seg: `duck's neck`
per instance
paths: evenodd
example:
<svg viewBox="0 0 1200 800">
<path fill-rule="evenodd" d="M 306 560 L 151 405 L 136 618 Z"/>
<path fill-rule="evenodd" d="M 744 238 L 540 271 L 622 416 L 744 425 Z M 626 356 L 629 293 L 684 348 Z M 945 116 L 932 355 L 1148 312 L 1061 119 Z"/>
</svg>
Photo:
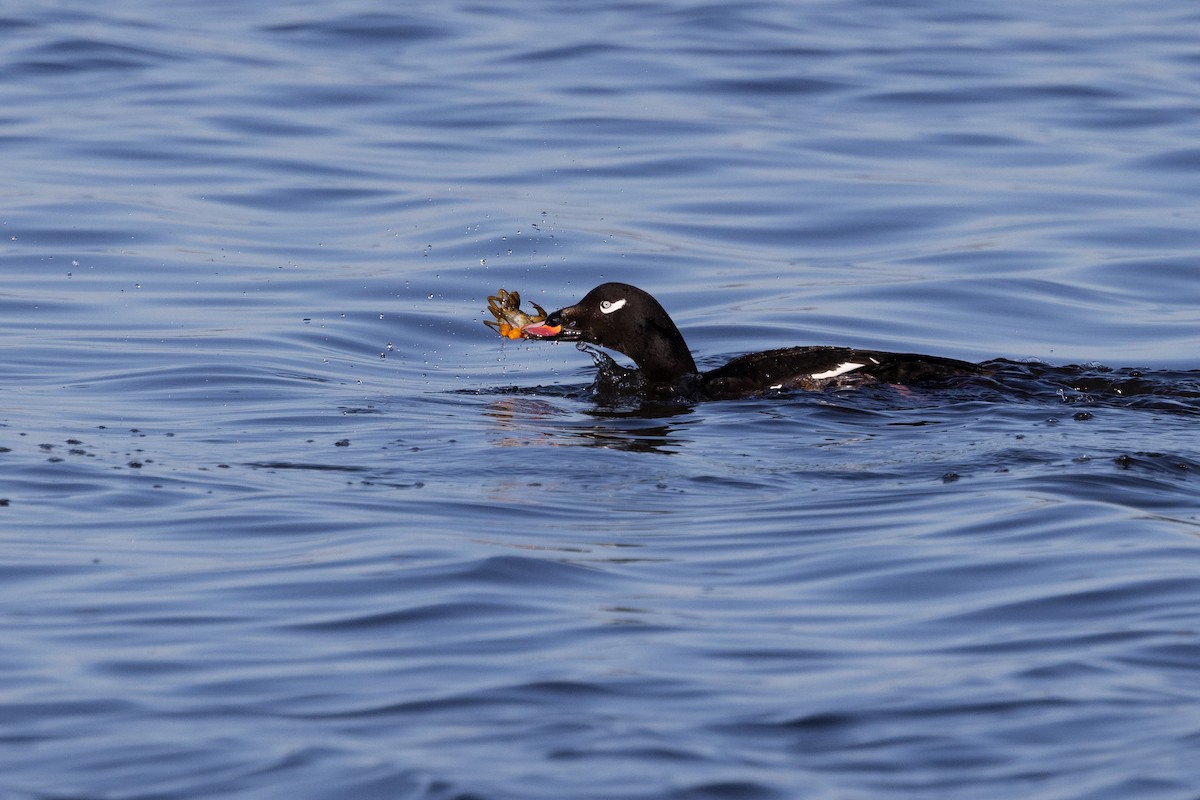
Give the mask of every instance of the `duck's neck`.
<svg viewBox="0 0 1200 800">
<path fill-rule="evenodd" d="M 668 316 L 664 322 L 660 320 L 648 322 L 640 338 L 642 344 L 637 353 L 628 354 L 637 364 L 648 382 L 654 384 L 673 384 L 685 376 L 695 375 L 698 371 L 685 340 Z"/>
</svg>

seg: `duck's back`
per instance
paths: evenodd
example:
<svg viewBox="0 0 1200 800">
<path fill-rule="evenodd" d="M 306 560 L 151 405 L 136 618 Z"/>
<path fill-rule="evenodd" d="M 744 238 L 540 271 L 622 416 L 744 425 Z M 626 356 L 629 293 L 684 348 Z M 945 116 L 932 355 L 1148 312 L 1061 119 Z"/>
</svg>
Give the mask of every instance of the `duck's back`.
<svg viewBox="0 0 1200 800">
<path fill-rule="evenodd" d="M 736 358 L 725 365 L 702 375 L 703 393 L 707 397 L 716 399 L 742 397 L 765 391 L 790 389 L 819 390 L 832 384 L 843 385 L 866 382 L 906 384 L 936 381 L 955 376 L 986 374 L 986 370 L 972 363 L 942 357 L 819 346 L 801 346 L 754 353 Z"/>
</svg>

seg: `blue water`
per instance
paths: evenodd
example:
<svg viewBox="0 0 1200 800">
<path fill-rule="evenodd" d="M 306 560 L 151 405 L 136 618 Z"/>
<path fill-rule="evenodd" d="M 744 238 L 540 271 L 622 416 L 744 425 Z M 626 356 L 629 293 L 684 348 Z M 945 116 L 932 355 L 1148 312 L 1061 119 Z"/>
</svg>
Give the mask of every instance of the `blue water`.
<svg viewBox="0 0 1200 800">
<path fill-rule="evenodd" d="M 1200 11 L 1192 2 L 930 3 L 825 2 L 479 3 L 17 2 L 0 11 L 0 578 L 0 797 L 9 798 L 422 798 L 486 800 L 785 798 L 1200 798 L 1200 150 Z M 793 344 L 835 344 L 1003 361 L 996 379 L 947 390 L 891 387 L 667 407 L 597 401 L 592 358 L 569 345 L 502 341 L 483 325 L 487 296 L 502 286 L 556 309 L 608 279 L 651 290 L 672 313 L 704 368 L 741 353 Z"/>
</svg>

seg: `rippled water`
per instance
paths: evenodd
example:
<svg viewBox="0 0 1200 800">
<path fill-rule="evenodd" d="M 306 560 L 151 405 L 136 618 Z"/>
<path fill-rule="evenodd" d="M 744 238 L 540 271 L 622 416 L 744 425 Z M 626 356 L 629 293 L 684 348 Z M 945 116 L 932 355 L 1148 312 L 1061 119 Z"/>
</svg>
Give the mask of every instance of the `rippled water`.
<svg viewBox="0 0 1200 800">
<path fill-rule="evenodd" d="M 1190 2 L 1147 4 L 639 3 L 244 4 L 118 3 L 8 3 L 0 17 L 0 153 L 4 154 L 0 302 L 0 676 L 0 793 L 6 798 L 1013 798 L 1189 798 L 1200 792 L 1199 334 L 1200 14 Z M 953 387 L 895 387 L 684 405 L 597 402 L 592 359 L 568 345 L 504 342 L 482 325 L 487 296 L 502 286 L 556 309 L 605 279 L 638 283 L 664 301 L 706 368 L 739 353 L 792 344 L 842 344 L 995 361 L 996 376 Z"/>
</svg>

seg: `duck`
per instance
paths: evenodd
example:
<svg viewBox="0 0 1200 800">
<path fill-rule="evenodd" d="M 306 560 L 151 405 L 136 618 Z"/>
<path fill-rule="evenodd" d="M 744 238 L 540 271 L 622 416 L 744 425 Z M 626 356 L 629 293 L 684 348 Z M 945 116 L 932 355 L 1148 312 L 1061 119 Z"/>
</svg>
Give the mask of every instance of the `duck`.
<svg viewBox="0 0 1200 800">
<path fill-rule="evenodd" d="M 647 292 L 628 283 L 608 282 L 594 288 L 575 304 L 557 310 L 519 329 L 525 339 L 588 343 L 623 354 L 637 364 L 642 394 L 688 400 L 731 399 L 794 391 L 817 391 L 871 384 L 908 384 L 944 381 L 959 376 L 987 375 L 989 371 L 980 365 L 944 357 L 821 345 L 789 347 L 742 355 L 715 369 L 700 371 L 682 334 L 660 302 Z"/>
</svg>

